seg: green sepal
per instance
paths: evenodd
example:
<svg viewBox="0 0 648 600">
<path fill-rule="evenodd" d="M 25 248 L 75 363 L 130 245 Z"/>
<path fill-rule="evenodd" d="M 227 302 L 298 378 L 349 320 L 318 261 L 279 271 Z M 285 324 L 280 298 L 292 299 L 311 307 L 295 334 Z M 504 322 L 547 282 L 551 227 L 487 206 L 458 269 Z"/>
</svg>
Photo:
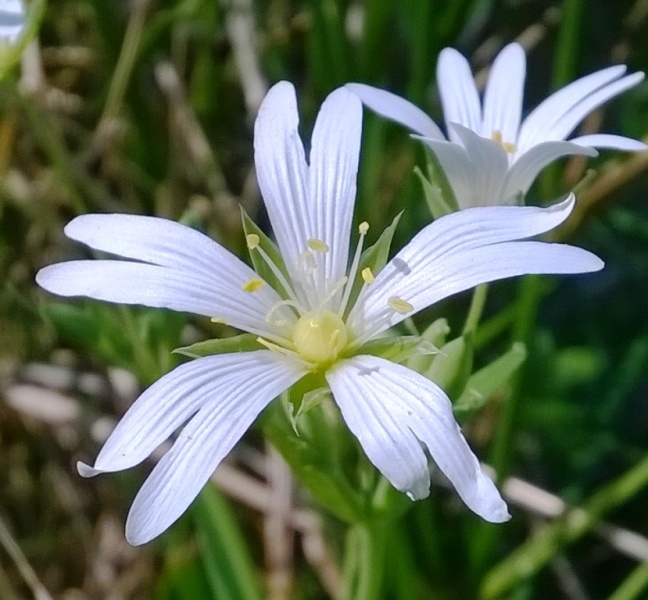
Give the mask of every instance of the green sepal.
<svg viewBox="0 0 648 600">
<path fill-rule="evenodd" d="M 299 436 L 298 418 L 322 402 L 327 396 L 328 386 L 321 372 L 310 372 L 303 377 L 281 396 L 281 401 L 292 426 L 294 433 Z"/>
<path fill-rule="evenodd" d="M 472 371 L 473 357 L 473 349 L 472 334 L 465 334 L 445 344 L 434 358 L 430 367 L 423 374 L 436 383 L 445 391 L 452 400 L 459 398 L 466 386 Z"/>
<path fill-rule="evenodd" d="M 427 342 L 436 348 L 436 352 L 432 354 L 428 353 L 424 353 L 412 354 L 407 361 L 407 366 L 412 369 L 420 373 L 425 373 L 430 367 L 435 357 L 441 347 L 445 345 L 447 336 L 450 332 L 450 328 L 445 318 L 440 318 L 431 323 L 419 337 Z"/>
<path fill-rule="evenodd" d="M 252 351 L 264 348 L 257 340 L 258 336 L 251 334 L 241 334 L 239 335 L 223 338 L 215 338 L 195 343 L 187 346 L 174 349 L 173 353 L 180 354 L 194 359 L 212 355 L 221 354 Z"/>
<path fill-rule="evenodd" d="M 402 212 L 395 217 L 390 225 L 385 228 L 375 243 L 364 250 L 361 256 L 358 267 L 356 280 L 354 281 L 348 304 L 349 309 L 354 306 L 356 300 L 364 283 L 361 274 L 364 268 L 369 267 L 375 277 L 386 264 L 388 259 L 391 245 L 395 231 L 402 214 Z"/>
<path fill-rule="evenodd" d="M 259 246 L 263 249 L 270 259 L 289 282 L 290 280 L 284 261 L 277 246 L 256 224 L 247 214 L 243 208 L 241 208 L 241 214 L 243 229 L 246 236 L 253 234 L 259 236 Z M 274 288 L 282 298 L 288 298 L 287 292 L 282 284 L 278 281 L 276 276 L 257 250 L 249 250 L 250 257 L 253 267 L 257 274 Z"/>
<path fill-rule="evenodd" d="M 401 211 L 383 231 L 376 242 L 371 246 L 364 250 L 361 256 L 359 267 L 359 273 L 363 268 L 368 267 L 372 268 L 374 275 L 378 274 L 386 264 L 389 257 L 389 253 L 394 234 L 403 213 Z"/>
<path fill-rule="evenodd" d="M 439 348 L 429 341 L 420 336 L 396 336 L 373 340 L 362 346 L 355 354 L 367 354 L 377 356 L 393 362 L 399 363 L 419 357 L 427 357 L 439 353 Z"/>
<path fill-rule="evenodd" d="M 457 201 L 446 175 L 434 153 L 428 149 L 426 153 L 427 161 L 427 178 L 419 168 L 415 166 L 414 173 L 419 177 L 428 207 L 434 219 L 459 210 Z"/>
<path fill-rule="evenodd" d="M 502 386 L 508 382 L 526 358 L 527 352 L 523 343 L 517 342 L 504 354 L 470 376 L 464 390 L 453 407 L 455 415 L 463 417 L 482 408 L 485 404 Z"/>
</svg>

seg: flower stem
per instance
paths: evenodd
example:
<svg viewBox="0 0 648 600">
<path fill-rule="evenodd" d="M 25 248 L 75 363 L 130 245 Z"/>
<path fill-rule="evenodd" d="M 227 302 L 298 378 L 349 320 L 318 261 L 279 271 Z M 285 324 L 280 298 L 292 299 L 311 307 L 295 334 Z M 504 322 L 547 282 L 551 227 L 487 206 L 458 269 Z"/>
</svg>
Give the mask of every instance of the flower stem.
<svg viewBox="0 0 648 600">
<path fill-rule="evenodd" d="M 488 284 L 481 284 L 476 287 L 473 293 L 468 315 L 464 326 L 463 335 L 474 332 L 481 318 L 487 297 L 488 289 Z"/>
<path fill-rule="evenodd" d="M 345 586 L 342 593 L 341 600 L 378 600 L 381 596 L 381 586 L 383 578 L 383 572 L 385 552 L 385 536 L 382 528 L 368 523 L 352 525 L 348 532 L 346 546 L 345 569 Z"/>
</svg>

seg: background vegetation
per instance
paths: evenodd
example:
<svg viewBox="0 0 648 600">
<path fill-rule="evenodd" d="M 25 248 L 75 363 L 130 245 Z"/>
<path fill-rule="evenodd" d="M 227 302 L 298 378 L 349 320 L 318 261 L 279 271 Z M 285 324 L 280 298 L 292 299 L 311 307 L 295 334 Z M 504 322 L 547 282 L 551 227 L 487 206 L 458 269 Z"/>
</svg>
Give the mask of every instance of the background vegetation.
<svg viewBox="0 0 648 600">
<path fill-rule="evenodd" d="M 624 599 L 648 597 L 648 207 L 648 156 L 605 152 L 587 165 L 596 170 L 579 195 L 577 212 L 559 237 L 598 253 L 608 264 L 603 272 L 585 277 L 529 279 L 492 285 L 483 322 L 475 339 L 477 368 L 517 340 L 526 343 L 528 358 L 516 377 L 464 425 L 478 456 L 497 467 L 514 517 L 506 526 L 486 526 L 439 485 L 428 500 L 411 505 L 370 557 L 371 575 L 354 583 L 354 532 L 315 503 L 256 430 L 250 431 L 191 511 L 161 539 L 143 548 L 129 548 L 122 535 L 128 505 L 150 466 L 83 481 L 73 468 L 76 460 L 92 460 L 110 428 L 141 390 L 180 360 L 169 352 L 181 344 L 230 331 L 183 315 L 83 302 L 61 302 L 37 289 L 33 277 L 39 267 L 85 253 L 63 237 L 63 226 L 78 213 L 127 212 L 165 216 L 196 226 L 238 253 L 244 250 L 238 205 L 264 224 L 252 159 L 252 122 L 269 85 L 284 78 L 297 85 L 305 138 L 325 94 L 348 81 L 370 82 L 407 96 L 441 120 L 434 73 L 439 50 L 452 45 L 468 55 L 481 78 L 497 50 L 516 38 L 527 48 L 529 61 L 525 105 L 528 110 L 551 91 L 579 76 L 621 61 L 633 71 L 648 68 L 648 1 L 568 0 L 365 0 L 49 0 L 38 38 L 0 85 L 0 599 L 256 599 L 260 598 L 487 599 Z M 412 168 L 423 161 L 422 150 L 398 127 L 366 114 L 356 215 L 371 222 L 374 237 L 403 209 L 395 248 L 430 219 Z M 648 133 L 648 86 L 645 82 L 586 120 L 583 131 L 607 131 L 645 139 Z M 550 170 L 530 193 L 531 202 L 542 203 L 573 187 L 585 175 L 585 164 L 577 157 Z M 427 311 L 419 325 L 443 315 L 458 332 L 470 301 L 467 294 Z"/>
</svg>

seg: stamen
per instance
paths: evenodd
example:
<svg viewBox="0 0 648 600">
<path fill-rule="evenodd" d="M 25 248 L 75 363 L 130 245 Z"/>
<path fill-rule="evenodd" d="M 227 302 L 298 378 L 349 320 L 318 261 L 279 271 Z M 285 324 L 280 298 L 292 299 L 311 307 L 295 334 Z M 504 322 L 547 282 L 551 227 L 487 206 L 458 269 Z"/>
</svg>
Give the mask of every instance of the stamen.
<svg viewBox="0 0 648 600">
<path fill-rule="evenodd" d="M 394 296 L 388 299 L 387 303 L 389 307 L 397 313 L 403 315 L 407 314 L 414 311 L 413 305 L 401 298 Z"/>
<path fill-rule="evenodd" d="M 338 314 L 341 318 L 346 310 L 356 276 L 362 253 L 364 239 L 369 228 L 369 224 L 364 220 L 359 226 L 359 239 L 349 273 L 344 292 L 343 297 L 338 310 Z"/>
<path fill-rule="evenodd" d="M 301 254 L 299 258 L 299 262 L 300 266 L 306 275 L 310 275 L 314 272 L 317 267 L 313 253 L 307 250 Z"/>
<path fill-rule="evenodd" d="M 255 249 L 259 246 L 260 240 L 259 236 L 256 234 L 248 234 L 246 237 L 246 241 L 248 249 L 253 250 Z"/>
<path fill-rule="evenodd" d="M 258 278 L 253 278 L 248 281 L 242 285 L 242 290 L 246 292 L 251 293 L 255 292 L 262 288 L 264 284 L 264 281 Z"/>
<path fill-rule="evenodd" d="M 256 249 L 265 262 L 271 270 L 273 274 L 277 279 L 288 295 L 294 302 L 298 302 L 296 296 L 291 286 L 286 279 L 282 272 L 275 264 L 261 246 L 256 246 Z M 254 233 L 249 235 L 255 235 Z"/>
<path fill-rule="evenodd" d="M 209 320 L 213 323 L 216 324 L 220 324 L 227 325 L 228 323 L 226 319 L 222 317 L 213 317 Z"/>
<path fill-rule="evenodd" d="M 372 271 L 370 267 L 366 267 L 362 270 L 361 274 L 363 281 L 368 285 L 372 283 L 375 279 L 375 278 Z"/>
<path fill-rule="evenodd" d="M 319 304 L 320 308 L 323 308 L 344 286 L 348 280 L 348 276 L 344 276 L 337 281 L 336 281 L 330 290 Z"/>
<path fill-rule="evenodd" d="M 294 301 L 290 300 L 281 300 L 273 305 L 266 314 L 265 319 L 266 323 L 273 324 L 278 326 L 282 326 L 287 323 L 286 319 L 272 319 L 272 315 L 279 309 L 284 306 L 287 306 L 295 308 L 299 314 L 306 312 L 304 308 L 298 303 Z"/>
<path fill-rule="evenodd" d="M 294 355 L 294 352 L 288 349 L 273 343 L 261 337 L 257 337 L 256 341 L 270 350 L 276 353 L 283 355 Z"/>
<path fill-rule="evenodd" d="M 311 238 L 307 240 L 307 246 L 312 250 L 319 253 L 325 253 L 329 251 L 329 246 L 322 240 L 315 238 Z"/>
</svg>

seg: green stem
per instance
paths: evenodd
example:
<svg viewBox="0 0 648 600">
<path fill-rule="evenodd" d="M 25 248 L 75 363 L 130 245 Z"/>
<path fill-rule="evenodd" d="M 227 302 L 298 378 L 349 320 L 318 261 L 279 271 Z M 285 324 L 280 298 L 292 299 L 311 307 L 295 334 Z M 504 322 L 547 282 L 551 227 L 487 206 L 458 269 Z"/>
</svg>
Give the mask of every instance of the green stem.
<svg viewBox="0 0 648 600">
<path fill-rule="evenodd" d="M 645 592 L 648 587 L 648 563 L 643 563 L 634 569 L 622 584 L 607 600 L 633 600 L 640 597 Z"/>
<path fill-rule="evenodd" d="M 473 293 L 468 315 L 464 326 L 463 333 L 464 335 L 475 331 L 482 315 L 488 292 L 488 284 L 481 284 L 476 287 Z"/>
<path fill-rule="evenodd" d="M 378 600 L 381 596 L 381 590 L 385 553 L 385 537 L 382 527 L 372 526 L 367 523 L 353 525 L 347 535 L 347 553 L 345 559 L 345 587 L 341 596 L 342 600 Z"/>
<path fill-rule="evenodd" d="M 512 459 L 516 425 L 518 420 L 520 400 L 523 394 L 524 364 L 511 381 L 511 391 L 502 408 L 490 455 L 490 463 L 495 470 L 498 485 L 502 483 L 510 471 Z M 528 347 L 535 323 L 538 309 L 542 294 L 541 279 L 536 276 L 527 276 L 521 280 L 516 308 L 516 318 L 514 322 L 512 338 L 513 343 L 521 342 Z M 491 559 L 493 551 L 503 527 L 484 522 L 480 524 L 474 537 L 476 541 L 472 546 L 474 576 L 479 578 Z"/>
<path fill-rule="evenodd" d="M 509 473 L 511 461 L 515 427 L 519 412 L 519 404 L 522 393 L 524 367 L 519 372 L 518 376 L 513 379 L 511 392 L 502 410 L 491 453 L 490 462 L 497 474 L 497 480 L 500 484 Z M 537 276 L 528 276 L 522 279 L 517 304 L 517 318 L 514 324 L 512 342 L 523 342 L 528 347 L 535 323 L 542 294 L 540 285 L 541 281 Z"/>
</svg>

